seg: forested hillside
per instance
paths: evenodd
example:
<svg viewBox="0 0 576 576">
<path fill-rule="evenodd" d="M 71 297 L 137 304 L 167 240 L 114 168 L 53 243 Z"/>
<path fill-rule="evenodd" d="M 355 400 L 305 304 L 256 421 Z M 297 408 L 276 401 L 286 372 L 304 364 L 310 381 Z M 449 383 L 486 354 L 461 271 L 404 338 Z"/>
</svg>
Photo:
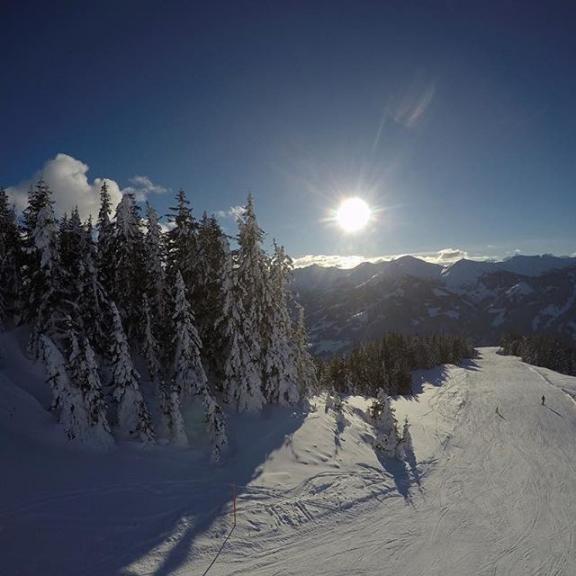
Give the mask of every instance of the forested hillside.
<svg viewBox="0 0 576 576">
<path fill-rule="evenodd" d="M 264 231 L 258 226 L 251 196 L 238 221 L 238 234 L 233 240 L 224 234 L 214 216 L 195 218 L 183 191 L 179 192 L 164 227 L 152 205 L 147 205 L 144 217 L 132 194 L 125 194 L 114 211 L 106 183 L 101 188 L 98 221 L 82 221 L 77 209 L 57 219 L 50 188 L 41 180 L 30 190 L 27 207 L 18 219 L 5 191 L 0 190 L 0 321 L 6 330 L 21 324 L 28 332 L 28 356 L 44 361 L 52 393 L 52 410 L 72 441 L 107 449 L 117 441 L 166 442 L 185 447 L 189 442 L 183 422 L 183 411 L 197 413 L 212 443 L 212 459 L 218 461 L 228 442 L 222 405 L 239 412 L 261 410 L 266 404 L 295 405 L 315 382 L 315 371 L 308 349 L 302 309 L 291 316 L 287 285 L 291 271 L 291 260 L 276 242 L 271 257 L 263 249 Z"/>
</svg>

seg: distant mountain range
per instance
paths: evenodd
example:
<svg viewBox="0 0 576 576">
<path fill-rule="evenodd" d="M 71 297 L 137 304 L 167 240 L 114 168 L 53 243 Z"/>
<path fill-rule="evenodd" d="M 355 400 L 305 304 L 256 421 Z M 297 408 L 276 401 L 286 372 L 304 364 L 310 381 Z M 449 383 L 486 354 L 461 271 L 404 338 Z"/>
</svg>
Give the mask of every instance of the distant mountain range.
<svg viewBox="0 0 576 576">
<path fill-rule="evenodd" d="M 450 265 L 434 264 L 411 256 L 375 263 L 363 263 L 351 269 L 311 266 L 295 270 L 294 288 L 306 311 L 312 347 L 316 354 L 325 355 L 350 349 L 355 343 L 376 338 L 388 331 L 422 334 L 440 332 L 463 334 L 471 338 L 476 345 L 497 344 L 502 334 L 511 331 L 528 334 L 538 332 L 559 335 L 576 342 L 576 257 L 518 255 L 503 261 L 477 261 L 462 259 Z"/>
</svg>

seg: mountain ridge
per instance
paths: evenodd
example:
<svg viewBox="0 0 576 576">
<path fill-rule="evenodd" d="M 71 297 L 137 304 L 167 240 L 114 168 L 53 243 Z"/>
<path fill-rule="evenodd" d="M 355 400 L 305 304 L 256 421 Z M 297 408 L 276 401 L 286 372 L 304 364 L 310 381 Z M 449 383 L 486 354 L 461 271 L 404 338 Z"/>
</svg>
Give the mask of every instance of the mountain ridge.
<svg viewBox="0 0 576 576">
<path fill-rule="evenodd" d="M 348 350 L 359 342 L 377 338 L 387 331 L 414 333 L 448 332 L 469 336 L 476 345 L 496 345 L 505 332 L 533 333 L 542 332 L 560 336 L 576 342 L 576 257 L 517 255 L 502 261 L 478 261 L 463 259 L 449 265 L 432 263 L 410 256 L 384 262 L 368 263 L 346 270 L 331 268 L 323 272 L 316 267 L 312 270 L 305 268 L 295 270 L 294 290 L 306 310 L 313 352 L 322 355 Z"/>
</svg>

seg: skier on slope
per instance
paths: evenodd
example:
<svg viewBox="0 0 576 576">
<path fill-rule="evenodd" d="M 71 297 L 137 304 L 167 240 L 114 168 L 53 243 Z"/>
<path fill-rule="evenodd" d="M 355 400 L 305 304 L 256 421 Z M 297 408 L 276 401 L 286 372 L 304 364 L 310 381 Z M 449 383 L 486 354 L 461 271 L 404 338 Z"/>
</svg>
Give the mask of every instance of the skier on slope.
<svg viewBox="0 0 576 576">
<path fill-rule="evenodd" d="M 542 400 L 541 404 L 544 405 L 545 405 L 545 397 L 543 394 L 541 400 Z"/>
</svg>

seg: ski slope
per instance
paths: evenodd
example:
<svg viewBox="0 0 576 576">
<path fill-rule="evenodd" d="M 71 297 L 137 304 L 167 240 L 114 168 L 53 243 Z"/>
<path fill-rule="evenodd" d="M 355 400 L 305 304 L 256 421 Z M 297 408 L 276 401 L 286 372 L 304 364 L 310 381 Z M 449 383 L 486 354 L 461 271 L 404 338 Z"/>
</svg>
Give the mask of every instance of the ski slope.
<svg viewBox="0 0 576 576">
<path fill-rule="evenodd" d="M 323 398 L 316 399 L 317 410 L 309 413 L 279 409 L 268 410 L 260 417 L 231 417 L 230 436 L 236 439 L 226 463 L 218 468 L 210 467 L 203 452 L 124 446 L 108 455 L 79 453 L 64 447 L 54 424 L 41 406 L 39 375 L 30 369 L 23 370 L 28 383 L 22 388 L 12 362 L 0 367 L 0 567 L 0 575 L 202 575 L 215 557 L 209 575 L 424 575 L 428 576 L 505 575 L 571 575 L 576 573 L 575 525 L 576 500 L 576 379 L 524 364 L 518 358 L 498 356 L 494 348 L 482 348 L 479 358 L 460 367 L 450 366 L 414 374 L 414 396 L 393 402 L 399 420 L 409 417 L 417 462 L 402 463 L 377 457 L 371 446 L 372 430 L 364 415 L 369 402 L 356 396 L 345 401 L 345 425 L 338 424 L 332 412 L 324 410 Z M 237 494 L 237 523 L 232 532 L 232 482 Z M 29 423 L 25 430 L 18 422 L 26 415 Z"/>
</svg>

